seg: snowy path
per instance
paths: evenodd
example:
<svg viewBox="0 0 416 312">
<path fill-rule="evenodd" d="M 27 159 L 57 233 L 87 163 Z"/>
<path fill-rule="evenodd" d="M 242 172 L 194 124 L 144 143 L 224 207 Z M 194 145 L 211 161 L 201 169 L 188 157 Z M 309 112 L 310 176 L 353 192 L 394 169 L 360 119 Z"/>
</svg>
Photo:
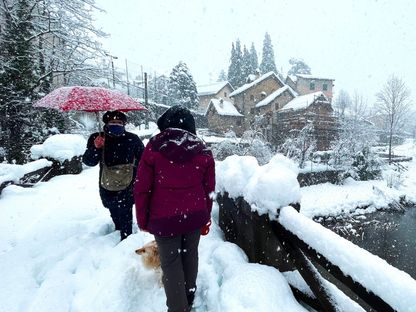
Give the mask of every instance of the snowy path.
<svg viewBox="0 0 416 312">
<path fill-rule="evenodd" d="M 0 312 L 47 312 L 51 311 L 92 312 L 132 312 L 165 311 L 165 295 L 154 272 L 143 267 L 134 250 L 152 239 L 152 235 L 137 232 L 119 244 L 119 234 L 114 231 L 109 213 L 101 204 L 98 194 L 98 167 L 85 169 L 81 174 L 60 176 L 31 188 L 10 186 L 3 190 L 0 201 Z M 305 311 L 295 300 L 282 274 L 271 267 L 248 263 L 245 254 L 235 245 L 224 241 L 217 224 L 218 207 L 214 207 L 213 225 L 209 235 L 201 239 L 198 285 L 194 312 L 212 312 Z M 385 181 L 373 181 L 361 182 L 351 181 L 341 186 L 322 184 L 301 189 L 302 213 L 308 217 L 320 215 L 335 215 L 352 211 L 359 205 L 370 206 L 369 210 L 387 206 L 392 201 L 403 195 L 416 202 L 416 164 L 414 160 L 407 165 L 409 170 L 401 176 L 402 181 L 397 188 L 388 188 Z M 416 155 L 416 148 L 414 144 L 403 147 L 402 154 Z M 235 184 L 237 179 L 233 175 L 230 180 Z"/>
<path fill-rule="evenodd" d="M 158 286 L 158 275 L 142 266 L 140 259 L 133 251 L 153 238 L 149 234 L 138 232 L 121 243 L 118 242 L 119 233 L 113 232 L 113 226 L 108 211 L 102 207 L 98 196 L 97 167 L 85 170 L 79 175 L 58 176 L 50 181 L 29 189 L 11 186 L 4 190 L 0 199 L 0 299 L 2 312 L 27 311 L 105 311 L 132 312 L 165 311 L 165 297 L 163 289 Z M 214 224 L 209 235 L 202 238 L 200 246 L 200 268 L 195 312 L 216 311 L 228 312 L 261 311 L 305 311 L 294 299 L 282 274 L 273 268 L 257 264 L 248 264 L 244 254 L 237 246 L 223 241 L 221 232 L 216 224 L 217 219 L 214 215 Z"/>
</svg>

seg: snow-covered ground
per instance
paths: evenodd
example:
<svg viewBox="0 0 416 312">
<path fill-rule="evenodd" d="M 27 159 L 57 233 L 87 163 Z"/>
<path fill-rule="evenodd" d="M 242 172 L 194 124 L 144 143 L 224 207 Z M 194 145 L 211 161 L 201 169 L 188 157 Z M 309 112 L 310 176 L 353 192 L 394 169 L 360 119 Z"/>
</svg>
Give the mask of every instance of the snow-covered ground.
<svg viewBox="0 0 416 312">
<path fill-rule="evenodd" d="M 108 210 L 102 207 L 98 193 L 98 167 L 85 169 L 81 174 L 60 176 L 30 188 L 10 186 L 4 189 L 0 197 L 0 312 L 27 311 L 165 311 L 165 296 L 155 272 L 144 267 L 134 250 L 152 239 L 151 235 L 138 231 L 119 244 L 119 234 L 115 232 Z M 245 187 L 254 208 L 263 213 L 270 212 L 275 203 L 281 205 L 300 198 L 302 205 L 302 213 L 308 218 L 321 215 L 333 215 L 351 211 L 357 206 L 369 206 L 369 210 L 385 206 L 403 194 L 414 200 L 416 185 L 416 166 L 414 160 L 408 164 L 409 169 L 400 179 L 395 188 L 389 188 L 386 181 L 374 181 L 360 182 L 349 180 L 342 186 L 324 184 L 299 189 L 292 181 L 296 169 L 287 159 L 278 156 L 267 166 L 259 166 L 250 158 L 241 158 L 236 166 L 226 162 L 219 163 L 219 187 L 226 185 L 238 196 L 240 187 Z M 284 275 L 273 268 L 258 264 L 250 264 L 242 251 L 235 245 L 224 241 L 222 233 L 218 227 L 218 207 L 215 206 L 211 232 L 201 239 L 198 284 L 195 306 L 195 312 L 222 311 L 227 312 L 254 311 L 306 311 L 294 299 Z M 285 180 L 289 181 L 287 189 L 280 190 L 280 198 L 273 195 L 274 189 L 253 182 L 265 180 L 278 186 Z M 402 154 L 416 156 L 413 142 L 399 148 Z M 285 168 L 284 179 L 274 181 L 272 172 Z M 360 311 L 360 307 L 347 303 L 351 311 Z M 0 172 L 7 171 L 4 166 L 11 166 L 0 164 Z M 415 311 L 410 305 L 406 311 Z M 231 173 L 240 172 L 238 178 Z"/>
</svg>

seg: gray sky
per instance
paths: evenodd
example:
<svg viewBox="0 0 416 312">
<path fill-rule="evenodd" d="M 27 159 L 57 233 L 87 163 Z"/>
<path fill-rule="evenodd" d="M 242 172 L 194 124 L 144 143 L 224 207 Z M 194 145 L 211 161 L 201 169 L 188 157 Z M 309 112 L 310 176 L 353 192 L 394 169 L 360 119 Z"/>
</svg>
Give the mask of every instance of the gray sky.
<svg viewBox="0 0 416 312">
<path fill-rule="evenodd" d="M 277 0 L 151 0 L 96 0 L 97 5 L 106 10 L 107 14 L 98 14 L 96 24 L 111 36 L 103 40 L 104 47 L 120 58 L 114 63 L 121 68 L 125 68 L 125 59 L 129 59 L 129 72 L 142 65 L 145 71 L 169 74 L 172 68 L 181 60 L 187 64 L 197 84 L 205 84 L 216 80 L 221 69 L 228 70 L 231 45 L 237 38 L 249 48 L 253 41 L 261 61 L 262 44 L 265 32 L 269 32 L 273 43 L 277 68 L 285 75 L 290 67 L 288 61 L 292 57 L 302 58 L 311 68 L 314 75 L 335 78 L 335 92 L 345 88 L 351 95 L 356 90 L 368 98 L 370 105 L 374 100 L 374 96 L 392 73 L 402 78 L 412 92 L 412 98 L 416 99 L 416 1 L 412 0 L 350 0 L 346 1 L 322 0 L 289 0 L 285 1 Z"/>
</svg>

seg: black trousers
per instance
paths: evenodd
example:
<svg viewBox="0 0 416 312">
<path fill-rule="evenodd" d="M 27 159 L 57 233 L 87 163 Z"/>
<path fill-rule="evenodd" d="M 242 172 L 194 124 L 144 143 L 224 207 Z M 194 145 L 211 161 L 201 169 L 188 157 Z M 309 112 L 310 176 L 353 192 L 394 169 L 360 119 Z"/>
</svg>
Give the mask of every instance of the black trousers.
<svg viewBox="0 0 416 312">
<path fill-rule="evenodd" d="M 161 266 L 163 273 L 162 279 L 167 299 L 168 312 L 185 312 L 190 311 L 193 301 L 196 289 L 196 281 L 198 270 L 198 248 L 200 237 L 200 228 L 198 230 L 182 235 L 171 237 L 164 237 L 155 235 L 155 239 L 157 243 L 161 262 Z"/>
<path fill-rule="evenodd" d="M 100 188 L 100 194 L 102 202 L 105 207 L 109 209 L 112 219 L 115 225 L 115 230 L 119 230 L 121 239 L 122 240 L 124 239 L 132 233 L 132 209 L 134 201 L 131 189 L 129 189 L 117 192 L 107 191 Z"/>
</svg>

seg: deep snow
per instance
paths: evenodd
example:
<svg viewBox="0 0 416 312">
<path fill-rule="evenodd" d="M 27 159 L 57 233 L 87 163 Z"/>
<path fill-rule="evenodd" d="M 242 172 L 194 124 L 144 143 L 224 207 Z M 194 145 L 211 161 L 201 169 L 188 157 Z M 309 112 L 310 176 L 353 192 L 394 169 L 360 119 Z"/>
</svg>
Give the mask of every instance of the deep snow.
<svg viewBox="0 0 416 312">
<path fill-rule="evenodd" d="M 0 306 L 0 311 L 122 311 L 165 311 L 165 296 L 155 272 L 144 268 L 134 250 L 152 239 L 151 235 L 138 231 L 119 244 L 119 234 L 115 232 L 108 210 L 102 207 L 98 194 L 98 167 L 85 169 L 81 174 L 60 176 L 30 188 L 10 186 L 4 189 L 0 197 Z M 343 185 L 337 186 L 323 184 L 299 189 L 293 179 L 298 169 L 288 160 L 277 155 L 272 162 L 261 167 L 251 157 L 242 157 L 217 163 L 218 184 L 217 190 L 227 190 L 236 196 L 246 194 L 254 209 L 261 213 L 273 213 L 276 207 L 297 200 L 301 201 L 302 207 L 301 212 L 307 217 L 296 221 L 309 223 L 311 217 L 322 215 L 336 215 L 340 213 L 351 213 L 357 205 L 368 206 L 367 211 L 383 207 L 403 194 L 414 200 L 416 185 L 416 168 L 414 160 L 408 164 L 409 170 L 401 176 L 395 188 L 389 188 L 385 181 L 360 182 L 349 180 Z M 216 311 L 232 312 L 249 311 L 306 311 L 294 299 L 287 282 L 302 284 L 295 272 L 283 274 L 268 266 L 247 263 L 247 258 L 238 246 L 224 241 L 222 233 L 218 227 L 218 208 L 215 204 L 211 232 L 201 240 L 198 285 L 195 312 Z M 14 177 L 13 172 L 22 170 L 20 166 L 0 164 L 0 176 L 8 174 Z M 363 311 L 360 307 L 339 295 L 339 307 L 348 307 L 349 311 Z M 388 278 L 405 280 L 406 292 L 414 292 L 414 281 L 400 274 Z M 412 142 L 398 148 L 401 154 L 415 157 L 415 147 Z M 317 233 L 312 225 L 303 225 L 306 236 L 312 239 L 311 244 L 317 243 L 312 237 Z M 299 228 L 288 212 L 286 223 Z M 387 274 L 391 273 L 383 263 L 377 265 Z M 414 306 L 399 302 L 405 305 L 405 311 L 414 311 Z M 272 173 L 280 170 L 283 174 L 277 180 Z M 355 248 L 347 244 L 344 249 L 355 252 Z M 268 181 L 269 187 L 261 183 Z"/>
</svg>

